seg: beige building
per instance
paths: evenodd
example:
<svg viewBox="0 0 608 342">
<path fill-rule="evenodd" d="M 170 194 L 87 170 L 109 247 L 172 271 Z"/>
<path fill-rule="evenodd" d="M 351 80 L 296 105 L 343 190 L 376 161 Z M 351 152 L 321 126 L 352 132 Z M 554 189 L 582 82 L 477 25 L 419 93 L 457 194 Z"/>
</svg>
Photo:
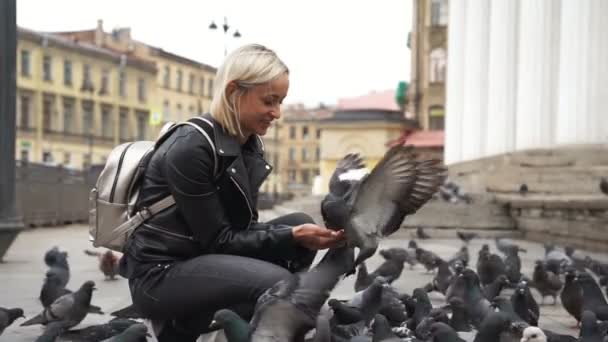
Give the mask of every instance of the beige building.
<svg viewBox="0 0 608 342">
<path fill-rule="evenodd" d="M 16 118 L 17 127 L 16 158 L 23 161 L 41 162 L 79 169 L 94 163 L 103 163 L 112 148 L 122 142 L 138 139 L 155 139 L 156 132 L 149 126 L 152 100 L 156 98 L 156 68 L 154 64 L 134 56 L 100 48 L 92 44 L 81 42 L 50 34 L 45 34 L 19 28 L 17 47 L 17 87 Z"/>
<path fill-rule="evenodd" d="M 406 112 L 418 121 L 423 130 L 443 130 L 445 118 L 445 87 L 447 60 L 447 36 L 448 14 L 448 0 L 415 0 L 413 11 L 413 26 L 408 43 L 411 49 L 411 78 L 408 91 Z"/>
<path fill-rule="evenodd" d="M 213 79 L 215 75 L 216 69 L 208 65 L 161 49 L 136 40 L 132 38 L 130 28 L 123 28 L 115 29 L 110 32 L 104 31 L 103 22 L 98 19 L 97 28 L 90 30 L 56 33 L 75 40 L 88 42 L 102 48 L 113 50 L 153 62 L 158 70 L 156 81 L 158 92 L 152 104 L 154 119 L 161 122 L 185 120 L 196 114 L 208 111 L 210 106 L 213 90 Z"/>
</svg>

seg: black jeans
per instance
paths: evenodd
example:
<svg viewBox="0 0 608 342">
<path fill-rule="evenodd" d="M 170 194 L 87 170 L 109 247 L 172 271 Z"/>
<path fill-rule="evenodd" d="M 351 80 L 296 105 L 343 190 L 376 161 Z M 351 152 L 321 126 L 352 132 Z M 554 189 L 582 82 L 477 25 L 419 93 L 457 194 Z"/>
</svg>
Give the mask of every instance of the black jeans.
<svg viewBox="0 0 608 342">
<path fill-rule="evenodd" d="M 148 318 L 166 321 L 165 326 L 159 336 L 159 342 L 172 341 L 194 341 L 202 333 L 206 332 L 214 314 L 218 309 L 231 308 L 246 319 L 250 319 L 257 299 L 262 293 L 292 272 L 306 270 L 313 263 L 316 253 L 303 247 L 296 247 L 298 256 L 297 260 L 287 260 L 279 254 L 275 260 L 261 260 L 233 255 L 219 254 L 203 255 L 189 260 L 167 264 L 159 264 L 140 277 L 129 280 L 133 302 L 138 311 Z M 295 226 L 306 223 L 315 223 L 310 216 L 302 213 L 294 213 L 274 219 L 268 223 Z"/>
</svg>

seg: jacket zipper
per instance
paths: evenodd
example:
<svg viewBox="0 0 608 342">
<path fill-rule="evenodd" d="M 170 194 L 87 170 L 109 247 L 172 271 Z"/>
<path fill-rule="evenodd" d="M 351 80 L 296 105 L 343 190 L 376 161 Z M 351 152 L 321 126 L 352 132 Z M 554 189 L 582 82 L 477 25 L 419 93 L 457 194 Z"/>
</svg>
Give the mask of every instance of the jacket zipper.
<svg viewBox="0 0 608 342">
<path fill-rule="evenodd" d="M 145 227 L 152 230 L 157 231 L 161 233 L 170 235 L 178 238 L 187 239 L 192 241 L 195 239 L 192 237 L 188 236 L 171 232 L 164 229 L 157 228 L 152 226 L 149 224 L 144 224 Z"/>
<path fill-rule="evenodd" d="M 131 147 L 133 143 L 130 143 L 122 152 L 120 157 L 119 160 L 116 173 L 111 191 L 109 201 L 111 203 L 113 203 L 114 195 L 115 195 L 115 191 L 119 177 L 119 176 L 121 169 L 127 150 Z"/>
<path fill-rule="evenodd" d="M 247 226 L 246 230 L 248 230 L 250 226 L 252 218 L 253 218 L 253 212 L 250 204 L 246 195 L 242 189 L 239 185 L 234 179 L 233 177 L 230 177 L 231 180 L 236 186 L 241 193 L 246 203 L 249 210 L 250 215 Z"/>
</svg>

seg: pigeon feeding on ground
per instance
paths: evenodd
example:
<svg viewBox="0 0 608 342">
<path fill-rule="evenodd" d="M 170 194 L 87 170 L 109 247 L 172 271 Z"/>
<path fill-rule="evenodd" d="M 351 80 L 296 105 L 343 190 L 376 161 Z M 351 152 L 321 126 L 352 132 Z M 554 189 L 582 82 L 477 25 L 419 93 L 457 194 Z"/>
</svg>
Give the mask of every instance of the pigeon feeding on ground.
<svg viewBox="0 0 608 342">
<path fill-rule="evenodd" d="M 112 250 L 108 250 L 103 253 L 87 250 L 85 250 L 84 253 L 90 256 L 94 256 L 98 258 L 99 268 L 104 275 L 107 280 L 115 280 L 118 273 L 118 268 L 120 257 L 112 252 Z"/>
<path fill-rule="evenodd" d="M 93 281 L 86 281 L 76 292 L 64 295 L 55 300 L 50 306 L 34 317 L 20 325 L 24 326 L 40 324 L 45 325 L 55 322 L 59 324 L 63 324 L 64 329 L 68 329 L 80 323 L 86 316 L 90 309 L 90 303 L 95 284 Z"/>
<path fill-rule="evenodd" d="M 23 314 L 23 310 L 20 308 L 14 308 L 8 309 L 0 307 L 0 335 L 2 334 L 5 329 L 9 326 L 18 318 L 24 318 Z"/>
<path fill-rule="evenodd" d="M 397 145 L 391 148 L 371 171 L 358 182 L 345 183 L 339 179 L 340 174 L 349 170 L 363 168 L 363 163 L 358 154 L 349 154 L 340 161 L 330 180 L 329 193 L 321 202 L 321 212 L 327 227 L 333 229 L 345 229 L 348 246 L 360 248 L 355 262 L 355 266 L 372 256 L 376 251 L 379 239 L 390 235 L 399 229 L 406 216 L 414 213 L 430 200 L 445 178 L 445 169 L 439 166 L 439 160 L 431 160 L 417 161 L 412 146 Z"/>
</svg>

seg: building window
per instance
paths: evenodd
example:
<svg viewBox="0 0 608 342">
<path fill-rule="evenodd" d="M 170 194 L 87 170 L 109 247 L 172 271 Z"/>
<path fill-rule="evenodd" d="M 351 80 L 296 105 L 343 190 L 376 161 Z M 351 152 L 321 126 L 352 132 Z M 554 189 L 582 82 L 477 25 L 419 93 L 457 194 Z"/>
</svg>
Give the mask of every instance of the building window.
<svg viewBox="0 0 608 342">
<path fill-rule="evenodd" d="M 307 126 L 303 126 L 302 129 L 302 138 L 304 139 L 308 139 L 309 134 L 309 130 Z"/>
<path fill-rule="evenodd" d="M 289 138 L 291 139 L 295 139 L 296 135 L 296 127 L 294 126 L 290 126 L 289 129 Z"/>
<path fill-rule="evenodd" d="M 163 103 L 163 116 L 164 120 L 169 121 L 173 121 L 173 118 L 171 118 L 170 113 L 170 104 L 168 100 L 165 100 Z"/>
<path fill-rule="evenodd" d="M 170 68 L 168 65 L 164 67 L 163 84 L 164 87 L 166 88 L 170 88 L 170 76 L 171 78 L 170 72 Z"/>
<path fill-rule="evenodd" d="M 114 128 L 113 119 L 111 113 L 111 108 L 108 106 L 102 106 L 101 111 L 102 132 L 102 136 L 105 138 L 112 138 L 113 136 L 113 126 Z"/>
<path fill-rule="evenodd" d="M 72 62 L 69 60 L 64 60 L 64 85 L 68 86 L 72 86 Z"/>
<path fill-rule="evenodd" d="M 101 95 L 109 94 L 109 77 L 110 77 L 109 73 L 110 73 L 108 69 L 103 69 L 102 72 L 101 83 L 99 93 Z"/>
<path fill-rule="evenodd" d="M 93 127 L 94 123 L 93 118 L 93 103 L 90 101 L 85 101 L 82 103 L 83 117 L 82 124 L 83 122 L 82 130 L 82 134 L 85 135 L 92 135 L 93 133 Z"/>
<path fill-rule="evenodd" d="M 29 149 L 21 149 L 20 153 L 20 157 L 22 162 L 28 162 L 30 158 L 29 157 Z"/>
<path fill-rule="evenodd" d="M 177 72 L 176 87 L 177 91 L 182 91 L 182 81 L 183 75 L 181 70 L 178 70 Z"/>
<path fill-rule="evenodd" d="M 124 71 L 120 71 L 119 76 L 119 95 L 124 98 L 125 97 L 127 96 L 126 85 L 126 74 Z"/>
<path fill-rule="evenodd" d="M 204 91 L 205 85 L 205 80 L 204 78 L 200 78 L 199 85 L 199 94 L 200 96 L 204 96 L 205 95 Z"/>
<path fill-rule="evenodd" d="M 21 128 L 27 129 L 30 128 L 31 122 L 32 122 L 31 117 L 31 99 L 30 97 L 26 95 L 22 95 L 20 98 L 20 124 Z"/>
<path fill-rule="evenodd" d="M 53 161 L 53 157 L 51 152 L 49 151 L 43 151 L 42 158 L 42 162 L 45 163 L 52 163 Z"/>
<path fill-rule="evenodd" d="M 295 183 L 296 181 L 296 171 L 294 170 L 289 170 L 288 173 L 288 179 L 290 183 Z"/>
<path fill-rule="evenodd" d="M 128 110 L 129 109 L 123 108 L 120 109 L 119 118 L 119 136 L 120 140 L 125 141 L 130 139 L 129 133 Z"/>
<path fill-rule="evenodd" d="M 92 158 L 91 159 L 91 154 L 87 153 L 86 153 L 84 154 L 83 155 L 83 165 L 82 165 L 84 169 L 86 169 L 90 167 Z"/>
<path fill-rule="evenodd" d="M 75 129 L 74 108 L 74 100 L 65 98 L 63 100 L 63 116 L 64 128 L 64 132 L 70 134 L 75 133 Z"/>
<path fill-rule="evenodd" d="M 43 131 L 46 132 L 50 132 L 52 129 L 53 125 L 52 114 L 53 114 L 52 101 L 51 99 L 45 98 L 43 101 L 42 116 L 43 114 Z"/>
<path fill-rule="evenodd" d="M 320 147 L 316 147 L 315 154 L 315 160 L 318 161 L 320 160 Z"/>
<path fill-rule="evenodd" d="M 321 129 L 317 128 L 316 131 L 316 138 L 319 139 L 321 138 Z"/>
<path fill-rule="evenodd" d="M 178 121 L 182 120 L 183 116 L 182 110 L 182 106 L 179 102 L 176 106 L 176 121 Z"/>
<path fill-rule="evenodd" d="M 434 106 L 429 108 L 429 130 L 444 130 L 444 107 L 440 106 Z"/>
<path fill-rule="evenodd" d="M 189 108 L 189 115 L 194 116 L 195 114 L 195 107 L 194 105 L 190 105 Z"/>
<path fill-rule="evenodd" d="M 434 83 L 437 82 L 445 82 L 446 66 L 446 52 L 444 48 L 440 47 L 441 48 L 436 48 L 431 51 L 430 58 L 430 82 Z"/>
<path fill-rule="evenodd" d="M 147 128 L 148 116 L 149 116 L 147 112 L 138 112 L 136 113 L 137 121 L 137 134 L 138 140 L 145 140 L 147 135 L 147 131 L 146 133 Z"/>
<path fill-rule="evenodd" d="M 310 183 L 310 171 L 308 170 L 302 170 L 301 173 L 302 181 L 301 183 L 309 185 Z"/>
<path fill-rule="evenodd" d="M 91 66 L 87 64 L 83 64 L 83 81 L 81 89 L 81 91 L 88 91 L 92 92 L 93 90 L 93 86 L 91 78 Z"/>
<path fill-rule="evenodd" d="M 194 94 L 194 88 L 195 78 L 193 74 L 191 73 L 189 76 L 189 81 L 188 90 L 190 94 Z"/>
<path fill-rule="evenodd" d="M 21 75 L 27 77 L 29 77 L 31 74 L 30 55 L 30 51 L 28 50 L 21 50 Z"/>
<path fill-rule="evenodd" d="M 145 82 L 144 78 L 139 78 L 138 81 L 138 100 L 141 102 L 145 102 L 146 100 L 146 93 Z"/>
<path fill-rule="evenodd" d="M 431 26 L 446 26 L 448 23 L 448 4 L 447 0 L 431 0 Z"/>
<path fill-rule="evenodd" d="M 307 149 L 304 147 L 301 152 L 302 152 L 302 161 L 307 161 L 308 157 L 307 159 Z"/>
<path fill-rule="evenodd" d="M 63 165 L 65 165 L 69 166 L 71 163 L 71 156 L 70 152 L 64 152 L 63 157 Z"/>
<path fill-rule="evenodd" d="M 211 97 L 213 96 L 213 79 L 210 78 L 208 81 L 208 85 L 207 89 L 208 93 L 208 96 Z"/>
<path fill-rule="evenodd" d="M 52 61 L 51 56 L 46 55 L 44 56 L 43 57 L 43 80 L 46 81 L 52 81 Z"/>
<path fill-rule="evenodd" d="M 292 147 L 290 147 L 289 150 L 289 161 L 295 161 L 295 149 Z"/>
</svg>

